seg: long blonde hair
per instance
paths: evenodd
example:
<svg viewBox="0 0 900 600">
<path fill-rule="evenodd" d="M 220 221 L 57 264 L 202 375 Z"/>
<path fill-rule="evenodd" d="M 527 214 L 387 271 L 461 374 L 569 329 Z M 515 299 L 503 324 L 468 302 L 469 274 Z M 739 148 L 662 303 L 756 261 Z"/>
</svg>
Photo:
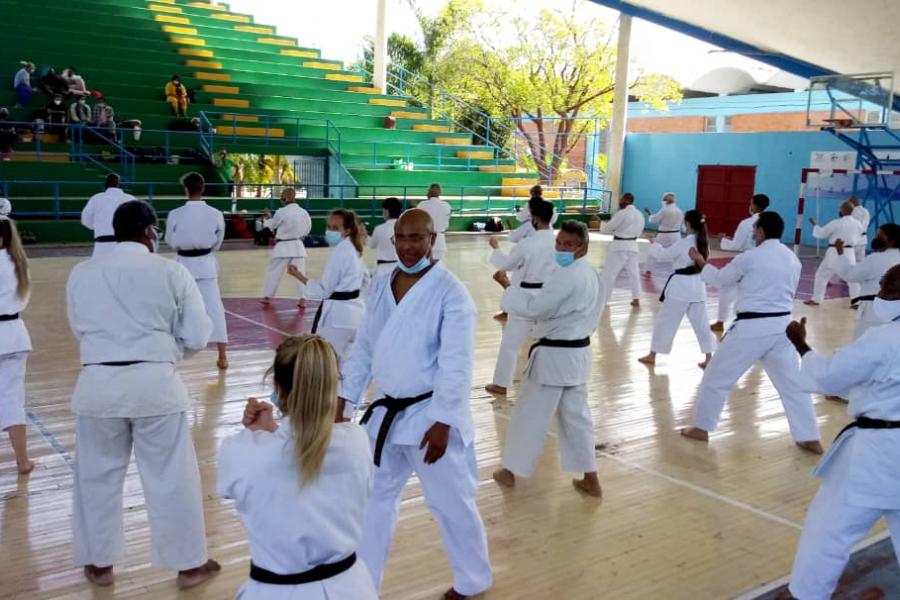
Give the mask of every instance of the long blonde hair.
<svg viewBox="0 0 900 600">
<path fill-rule="evenodd" d="M 17 281 L 17 294 L 19 298 L 24 300 L 28 295 L 30 287 L 30 282 L 28 270 L 28 260 L 14 221 L 8 217 L 0 216 L 0 247 L 7 250 L 14 264 Z"/>
<path fill-rule="evenodd" d="M 336 412 L 338 379 L 338 357 L 332 346 L 322 337 L 315 335 L 302 335 L 286 339 L 277 349 L 273 365 L 269 371 L 273 376 L 282 411 L 289 419 L 294 437 L 294 457 L 299 469 L 301 486 L 317 479 L 321 472 L 330 441 Z"/>
</svg>

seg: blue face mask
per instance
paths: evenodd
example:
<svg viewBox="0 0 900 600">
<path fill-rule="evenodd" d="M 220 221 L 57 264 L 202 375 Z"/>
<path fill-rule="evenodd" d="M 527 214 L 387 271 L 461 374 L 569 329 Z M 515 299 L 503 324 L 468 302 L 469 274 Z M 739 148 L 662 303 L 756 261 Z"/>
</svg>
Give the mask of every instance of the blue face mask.
<svg viewBox="0 0 900 600">
<path fill-rule="evenodd" d="M 326 230 L 325 235 L 326 242 L 330 246 L 335 246 L 343 240 L 343 236 L 340 232 L 332 230 Z"/>
<path fill-rule="evenodd" d="M 555 251 L 555 258 L 558 265 L 562 267 L 567 267 L 575 262 L 575 253 L 573 252 Z"/>
<path fill-rule="evenodd" d="M 402 261 L 398 260 L 397 265 L 399 269 L 408 274 L 415 274 L 419 273 L 429 267 L 431 264 L 430 258 L 427 256 L 423 256 L 420 260 L 411 267 L 407 267 Z"/>
<path fill-rule="evenodd" d="M 272 390 L 274 391 L 271 393 L 269 401 L 274 407 L 280 410 L 281 409 L 280 404 L 280 400 L 276 391 Z"/>
</svg>

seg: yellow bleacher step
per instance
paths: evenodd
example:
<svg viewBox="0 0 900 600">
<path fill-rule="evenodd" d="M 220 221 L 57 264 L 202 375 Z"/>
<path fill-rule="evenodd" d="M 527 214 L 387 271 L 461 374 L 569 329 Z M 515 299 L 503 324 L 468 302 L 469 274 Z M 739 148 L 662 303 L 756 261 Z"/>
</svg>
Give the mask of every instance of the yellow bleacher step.
<svg viewBox="0 0 900 600">
<path fill-rule="evenodd" d="M 508 197 L 526 197 L 530 195 L 530 188 L 539 182 L 534 178 L 509 178 L 505 177 L 501 179 L 501 196 Z"/>
<path fill-rule="evenodd" d="M 402 107 L 406 106 L 406 101 L 402 100 L 389 99 L 383 98 L 371 98 L 368 100 L 368 104 L 373 105 L 387 106 L 396 107 Z"/>
<path fill-rule="evenodd" d="M 161 28 L 164 33 L 177 34 L 183 35 L 194 36 L 198 35 L 198 30 L 195 28 L 178 26 L 174 25 L 165 25 Z"/>
<path fill-rule="evenodd" d="M 212 99 L 212 104 L 215 106 L 225 107 L 240 108 L 249 108 L 249 101 L 245 99 L 217 98 Z"/>
<path fill-rule="evenodd" d="M 370 94 L 380 94 L 383 92 L 379 89 L 374 87 L 352 86 L 347 88 L 347 91 L 350 92 Z"/>
<path fill-rule="evenodd" d="M 250 17 L 242 15 L 238 15 L 218 13 L 217 14 L 210 15 L 211 18 L 220 20 L 233 22 L 240 23 L 250 23 L 252 22 Z"/>
<path fill-rule="evenodd" d="M 442 133 L 450 133 L 450 127 L 448 126 L 428 124 L 415 124 L 411 127 L 413 131 L 427 132 Z"/>
<path fill-rule="evenodd" d="M 337 64 L 320 62 L 316 61 L 306 61 L 302 63 L 302 67 L 306 68 L 310 68 L 326 70 L 341 70 L 342 66 Z"/>
<path fill-rule="evenodd" d="M 230 75 L 225 73 L 201 72 L 195 72 L 193 75 L 195 79 L 209 81 L 230 82 Z"/>
<path fill-rule="evenodd" d="M 396 118 L 421 120 L 425 120 L 429 118 L 429 115 L 423 113 L 406 111 L 391 111 L 391 116 Z"/>
<path fill-rule="evenodd" d="M 171 43 L 179 45 L 190 46 L 205 46 L 206 43 L 205 40 L 199 38 L 185 37 L 172 37 L 170 39 Z"/>
<path fill-rule="evenodd" d="M 206 61 L 200 60 L 190 59 L 185 61 L 185 66 L 188 67 L 203 68 L 217 70 L 221 70 L 223 67 L 221 62 L 213 61 Z"/>
<path fill-rule="evenodd" d="M 489 160 L 494 158 L 493 152 L 489 151 L 458 151 L 456 155 L 457 158 L 480 159 L 485 159 Z"/>
<path fill-rule="evenodd" d="M 356 75 L 337 73 L 328 73 L 325 77 L 326 80 L 336 81 L 353 82 L 362 82 L 363 80 L 362 75 Z"/>
<path fill-rule="evenodd" d="M 10 156 L 11 162 L 52 162 L 59 163 L 70 162 L 70 155 L 67 153 L 51 153 L 43 152 L 39 155 L 35 152 L 15 152 Z M 56 135 L 43 134 L 42 139 L 42 143 L 59 143 L 63 141 L 60 136 Z"/>
<path fill-rule="evenodd" d="M 239 25 L 234 27 L 234 30 L 239 32 L 252 33 L 266 35 L 273 35 L 275 32 L 274 28 L 262 26 L 250 25 Z"/>
<path fill-rule="evenodd" d="M 228 114 L 221 114 L 219 119 L 230 122 L 250 122 L 255 123 L 259 122 L 259 117 L 254 115 Z"/>
<path fill-rule="evenodd" d="M 186 56 L 192 56 L 206 58 L 212 58 L 214 55 L 211 50 L 195 48 L 179 48 L 177 52 L 179 55 Z"/>
<path fill-rule="evenodd" d="M 256 42 L 265 44 L 283 46 L 296 46 L 296 42 L 290 39 L 276 38 L 263 37 L 261 38 L 257 38 Z"/>
<path fill-rule="evenodd" d="M 179 17 L 166 14 L 159 14 L 154 17 L 155 22 L 176 24 L 179 25 L 189 25 L 191 21 L 187 18 L 183 17 Z"/>
<path fill-rule="evenodd" d="M 174 14 L 182 14 L 182 8 L 175 6 L 171 6 L 163 4 L 148 4 L 148 9 L 155 12 L 158 12 Z"/>
<path fill-rule="evenodd" d="M 205 2 L 190 2 L 185 5 L 187 6 L 197 8 L 205 9 L 213 11 L 226 11 L 225 7 L 217 4 L 213 4 Z"/>
<path fill-rule="evenodd" d="M 153 0 L 156 2 L 162 4 L 168 4 L 172 5 L 177 4 L 177 0 Z"/>
<path fill-rule="evenodd" d="M 217 126 L 216 129 L 217 134 L 226 135 L 252 136 L 257 137 L 274 137 L 283 138 L 285 134 L 284 130 L 279 128 L 252 127 L 240 126 L 235 127 L 231 126 Z"/>
<path fill-rule="evenodd" d="M 480 172 L 503 173 L 517 173 L 517 165 L 482 165 L 477 168 Z"/>
<path fill-rule="evenodd" d="M 434 143 L 438 144 L 449 145 L 458 145 L 462 146 L 471 144 L 470 140 L 463 138 L 458 138 L 436 137 Z"/>
<path fill-rule="evenodd" d="M 206 84 L 202 86 L 202 91 L 209 93 L 234 94 L 240 94 L 240 88 L 237 86 L 226 86 L 218 85 Z"/>
<path fill-rule="evenodd" d="M 318 58 L 318 54 L 312 51 L 295 49 L 289 49 L 285 48 L 280 50 L 280 55 L 287 56 L 302 58 Z"/>
</svg>

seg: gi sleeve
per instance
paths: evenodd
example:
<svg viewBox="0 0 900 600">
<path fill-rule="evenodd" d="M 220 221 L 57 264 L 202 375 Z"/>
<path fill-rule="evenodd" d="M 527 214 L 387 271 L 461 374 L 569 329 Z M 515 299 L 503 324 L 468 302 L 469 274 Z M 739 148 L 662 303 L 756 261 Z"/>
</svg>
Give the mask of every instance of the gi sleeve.
<svg viewBox="0 0 900 600">
<path fill-rule="evenodd" d="M 225 236 L 225 229 L 226 231 L 224 216 L 221 211 L 217 211 L 217 218 L 216 241 L 213 248 L 215 250 L 219 250 L 224 242 Z"/>
<path fill-rule="evenodd" d="M 179 344 L 186 350 L 199 351 L 206 347 L 212 332 L 212 323 L 206 312 L 204 302 L 198 286 L 188 270 L 181 265 L 176 263 L 177 269 L 174 269 L 176 281 L 178 312 L 174 335 Z"/>
<path fill-rule="evenodd" d="M 311 218 L 309 214 L 306 210 L 301 209 L 302 217 L 301 227 L 299 232 L 298 237 L 302 238 L 307 236 L 310 233 L 312 225 Z"/>
<path fill-rule="evenodd" d="M 465 290 L 459 286 L 454 292 L 443 295 L 442 304 L 439 345 L 437 359 L 438 366 L 434 381 L 433 396 L 428 408 L 428 416 L 436 422 L 440 422 L 460 430 L 466 422 L 466 416 L 470 408 L 477 310 Z"/>
<path fill-rule="evenodd" d="M 94 199 L 90 199 L 87 204 L 84 208 L 81 214 L 81 222 L 83 226 L 87 228 L 92 230 L 95 228 L 94 221 L 95 215 L 94 217 L 95 204 L 93 200 Z"/>
<path fill-rule="evenodd" d="M 720 270 L 708 263 L 706 265 L 701 272 L 701 279 L 706 283 L 714 287 L 720 288 L 736 284 L 742 279 L 745 272 L 747 262 L 752 259 L 750 254 L 745 253 L 737 256 Z"/>
<path fill-rule="evenodd" d="M 514 246 L 509 255 L 506 254 L 499 249 L 493 250 L 490 256 L 489 261 L 493 266 L 500 270 L 509 271 L 518 269 L 524 266 L 525 261 L 523 252 L 520 243 Z"/>
<path fill-rule="evenodd" d="M 569 296 L 577 293 L 565 280 L 565 270 L 573 267 L 558 269 L 544 285 L 537 294 L 533 294 L 519 288 L 508 288 L 501 298 L 501 307 L 503 311 L 533 320 L 547 320 L 556 315 L 560 307 Z"/>
<path fill-rule="evenodd" d="M 834 353 L 830 358 L 814 351 L 807 352 L 801 359 L 801 381 L 812 388 L 809 392 L 841 396 L 854 387 L 871 381 L 881 363 L 884 354 L 872 351 L 871 342 L 867 339 L 869 331 L 863 336 Z"/>
</svg>

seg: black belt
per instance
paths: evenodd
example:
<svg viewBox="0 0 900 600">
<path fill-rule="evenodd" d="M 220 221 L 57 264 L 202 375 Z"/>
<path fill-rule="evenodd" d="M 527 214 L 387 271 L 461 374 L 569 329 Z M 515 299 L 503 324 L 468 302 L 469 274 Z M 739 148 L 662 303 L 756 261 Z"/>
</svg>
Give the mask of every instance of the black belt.
<svg viewBox="0 0 900 600">
<path fill-rule="evenodd" d="M 590 337 L 580 338 L 582 339 L 568 340 L 561 340 L 557 339 L 541 338 L 530 347 L 528 355 L 530 357 L 533 351 L 540 346 L 562 348 L 581 348 L 590 346 Z"/>
<path fill-rule="evenodd" d="M 519 285 L 524 289 L 542 289 L 544 283 L 539 283 L 522 281 Z"/>
<path fill-rule="evenodd" d="M 327 299 L 332 300 L 344 301 L 358 298 L 360 295 L 360 290 L 354 290 L 352 291 L 337 291 L 332 293 Z M 312 326 L 311 333 L 316 334 L 323 310 L 324 304 L 324 299 L 317 309 Z"/>
<path fill-rule="evenodd" d="M 429 391 L 418 396 L 407 398 L 395 398 L 387 396 L 376 401 L 369 405 L 360 422 L 363 425 L 369 421 L 375 408 L 381 406 L 386 408 L 386 411 L 381 422 L 377 436 L 374 452 L 374 464 L 380 467 L 381 454 L 388 434 L 393 422 L 398 414 L 413 405 L 428 399 L 432 397 L 434 391 Z"/>
<path fill-rule="evenodd" d="M 297 241 L 301 241 L 302 238 L 296 238 L 282 239 L 276 238 L 276 243 L 283 242 Z"/>
<path fill-rule="evenodd" d="M 8 314 L 0 315 L 0 322 L 17 320 L 20 318 L 19 313 L 14 313 L 16 314 Z"/>
<path fill-rule="evenodd" d="M 668 277 L 660 295 L 659 299 L 662 303 L 665 299 L 665 291 L 671 280 L 675 275 L 696 275 L 700 273 L 702 269 L 695 265 L 678 269 L 677 269 L 672 273 Z"/>
<path fill-rule="evenodd" d="M 176 255 L 183 257 L 199 257 L 208 255 L 213 252 L 214 249 L 208 248 L 206 249 L 194 249 L 178 250 Z"/>
<path fill-rule="evenodd" d="M 900 421 L 892 421 L 868 418 L 869 417 L 860 416 L 843 428 L 836 437 L 835 441 L 843 435 L 844 433 L 853 428 L 866 429 L 900 429 Z"/>
<path fill-rule="evenodd" d="M 662 234 L 681 233 L 681 231 L 679 230 L 658 230 L 657 233 Z"/>
<path fill-rule="evenodd" d="M 150 361 L 116 361 L 93 363 L 86 363 L 81 366 L 100 366 L 121 367 L 132 366 L 132 365 L 144 363 Z"/>
<path fill-rule="evenodd" d="M 355 563 L 357 558 L 355 552 L 348 557 L 337 562 L 318 565 L 304 572 L 292 574 L 278 574 L 259 567 L 251 561 L 250 574 L 250 579 L 264 584 L 281 585 L 300 585 L 320 581 L 334 577 L 350 569 Z"/>
<path fill-rule="evenodd" d="M 380 259 L 376 261 L 378 265 L 387 264 L 393 264 L 397 262 L 397 260 L 380 260 Z"/>
<path fill-rule="evenodd" d="M 637 237 L 625 237 L 615 236 L 614 234 L 613 239 L 615 241 L 633 241 L 637 239 Z"/>
<path fill-rule="evenodd" d="M 736 315 L 736 320 L 742 320 L 766 318 L 788 316 L 792 313 L 789 311 L 785 311 L 783 312 L 738 312 Z"/>
<path fill-rule="evenodd" d="M 863 295 L 855 297 L 851 299 L 851 305 L 855 305 L 861 302 L 869 301 L 873 301 L 877 296 L 877 294 L 871 294 L 869 295 Z"/>
<path fill-rule="evenodd" d="M 834 244 L 829 244 L 828 247 L 831 248 L 836 248 L 836 245 Z M 853 248 L 853 246 L 851 245 L 845 245 L 842 247 L 847 248 Z"/>
<path fill-rule="evenodd" d="M 94 238 L 94 243 L 105 243 L 116 242 L 117 240 L 116 235 L 105 235 Z"/>
</svg>

